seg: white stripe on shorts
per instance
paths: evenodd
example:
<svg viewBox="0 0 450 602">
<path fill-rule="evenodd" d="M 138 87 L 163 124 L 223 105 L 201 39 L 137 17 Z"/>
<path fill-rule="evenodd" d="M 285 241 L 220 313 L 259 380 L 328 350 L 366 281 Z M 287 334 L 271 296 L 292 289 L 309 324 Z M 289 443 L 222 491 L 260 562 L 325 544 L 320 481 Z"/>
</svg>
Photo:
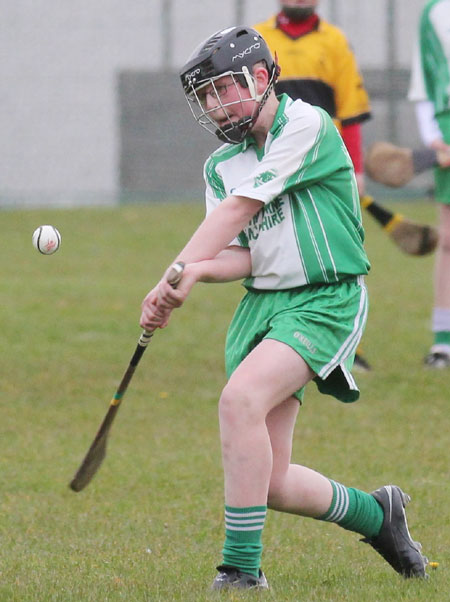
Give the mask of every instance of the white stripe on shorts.
<svg viewBox="0 0 450 602">
<path fill-rule="evenodd" d="M 323 367 L 318 374 L 321 379 L 325 380 L 330 374 L 334 370 L 351 355 L 354 353 L 361 338 L 368 311 L 367 296 L 367 290 L 365 285 L 363 276 L 358 276 L 357 281 L 361 289 L 361 293 L 360 302 L 357 314 L 355 317 L 354 323 L 352 331 L 330 362 Z"/>
</svg>

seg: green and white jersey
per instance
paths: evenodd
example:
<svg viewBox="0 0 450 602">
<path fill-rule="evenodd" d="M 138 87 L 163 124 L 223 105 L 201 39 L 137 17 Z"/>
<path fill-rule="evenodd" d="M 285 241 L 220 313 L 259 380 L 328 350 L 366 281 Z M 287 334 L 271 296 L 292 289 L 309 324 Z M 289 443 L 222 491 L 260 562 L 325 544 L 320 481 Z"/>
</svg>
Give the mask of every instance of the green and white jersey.
<svg viewBox="0 0 450 602">
<path fill-rule="evenodd" d="M 450 109 L 450 0 L 431 0 L 425 5 L 420 20 L 418 41 L 413 61 L 411 83 L 408 96 L 410 100 L 415 101 L 429 100 L 433 103 L 436 117 L 437 116 Z"/>
<path fill-rule="evenodd" d="M 229 195 L 243 196 L 261 201 L 265 204 L 233 243 L 250 248 L 252 263 L 252 277 L 245 281 L 245 286 L 265 290 L 279 290 L 320 283 L 334 283 L 350 277 L 367 273 L 370 266 L 363 247 L 364 233 L 362 225 L 359 198 L 352 163 L 341 137 L 328 114 L 321 109 L 298 100 L 294 101 L 286 95 L 281 95 L 278 110 L 264 147 L 259 150 L 252 138 L 248 137 L 239 145 L 225 144 L 212 154 L 205 164 L 207 214 Z"/>
</svg>

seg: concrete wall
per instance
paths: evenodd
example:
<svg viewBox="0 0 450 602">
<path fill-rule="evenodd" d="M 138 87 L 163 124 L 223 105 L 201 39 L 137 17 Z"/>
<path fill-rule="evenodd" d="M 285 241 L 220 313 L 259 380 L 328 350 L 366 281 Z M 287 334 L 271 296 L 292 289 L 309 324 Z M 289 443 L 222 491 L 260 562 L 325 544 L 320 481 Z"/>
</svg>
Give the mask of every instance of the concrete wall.
<svg viewBox="0 0 450 602">
<path fill-rule="evenodd" d="M 153 199 L 157 200 L 191 198 L 202 198 L 203 192 L 202 165 L 208 154 L 218 146 L 219 141 L 201 128 L 193 119 L 183 94 L 177 74 L 173 73 L 152 73 L 144 71 L 126 71 L 121 74 L 119 81 L 120 133 L 120 149 L 119 178 L 120 198 L 125 201 Z"/>
<path fill-rule="evenodd" d="M 176 82 L 176 70 L 199 41 L 217 29 L 234 24 L 236 19 L 251 23 L 261 20 L 276 10 L 277 0 L 232 0 L 220 3 L 215 0 L 77 0 L 0 0 L 0 101 L 0 205 L 18 204 L 64 204 L 114 201 L 130 183 L 138 191 L 143 181 L 131 180 L 138 162 L 158 166 L 151 178 L 156 196 L 173 178 L 165 172 L 173 156 L 173 140 L 177 138 L 176 151 L 186 162 L 192 154 L 191 136 L 208 137 L 194 124 L 183 126 L 184 119 L 165 113 L 168 108 L 186 111 Z M 415 27 L 423 0 L 321 0 L 321 14 L 344 27 L 355 49 L 362 69 L 379 69 L 394 57 L 399 67 L 408 69 Z M 149 95 L 144 113 L 148 122 L 140 128 L 136 122 L 130 130 L 126 125 L 143 113 L 126 114 L 135 102 L 142 103 L 142 91 Z M 394 49 L 387 42 L 387 17 L 393 5 L 399 24 Z M 137 72 L 141 82 L 137 100 L 130 99 L 129 75 Z M 411 136 L 410 106 L 405 109 L 407 127 L 400 132 Z M 378 107 L 378 100 L 373 104 L 383 123 L 384 106 Z M 134 153 L 136 164 L 134 168 L 124 155 Z M 134 147 L 127 136 L 133 128 L 136 133 Z M 139 157 L 139 147 L 150 155 Z M 163 92 L 168 90 L 171 95 L 168 103 Z M 150 139 L 143 143 L 145 131 Z M 186 169 L 191 175 L 192 165 Z"/>
</svg>

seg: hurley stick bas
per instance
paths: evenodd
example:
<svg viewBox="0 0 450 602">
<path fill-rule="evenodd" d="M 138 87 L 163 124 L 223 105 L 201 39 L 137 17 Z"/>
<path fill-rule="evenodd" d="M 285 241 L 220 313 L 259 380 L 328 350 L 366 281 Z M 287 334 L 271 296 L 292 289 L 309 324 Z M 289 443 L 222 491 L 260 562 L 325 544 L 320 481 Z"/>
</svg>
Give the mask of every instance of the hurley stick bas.
<svg viewBox="0 0 450 602">
<path fill-rule="evenodd" d="M 73 491 L 78 492 L 85 488 L 89 483 L 98 470 L 106 454 L 107 440 L 113 422 L 123 398 L 137 366 L 155 331 L 148 331 L 144 330 L 141 335 L 128 367 L 112 399 L 108 410 L 90 447 L 86 455 L 72 480 L 69 485 Z M 174 288 L 180 281 L 183 273 L 184 265 L 181 261 L 173 265 L 167 279 Z"/>
<path fill-rule="evenodd" d="M 408 219 L 401 214 L 393 212 L 375 202 L 371 196 L 366 195 L 361 198 L 361 205 L 382 227 L 396 245 L 405 253 L 415 256 L 422 256 L 433 252 L 437 246 L 438 238 L 438 233 L 436 228 L 432 226 L 424 224 L 420 224 Z"/>
<path fill-rule="evenodd" d="M 365 168 L 367 173 L 371 179 L 386 186 L 397 188 L 405 185 L 415 176 L 441 163 L 448 164 L 449 160 L 448 152 L 442 151 L 437 151 L 431 148 L 413 149 L 397 146 L 387 142 L 380 141 L 371 145 L 367 152 L 365 160 Z"/>
</svg>

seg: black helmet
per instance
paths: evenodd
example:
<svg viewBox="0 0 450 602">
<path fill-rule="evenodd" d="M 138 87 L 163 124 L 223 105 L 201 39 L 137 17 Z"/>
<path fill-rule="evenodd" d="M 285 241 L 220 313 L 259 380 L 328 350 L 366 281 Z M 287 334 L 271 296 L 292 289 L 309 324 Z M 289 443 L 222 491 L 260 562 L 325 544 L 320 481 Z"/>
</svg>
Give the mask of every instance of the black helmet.
<svg viewBox="0 0 450 602">
<path fill-rule="evenodd" d="M 221 140 L 233 143 L 240 143 L 251 129 L 279 74 L 279 68 L 262 36 L 255 30 L 249 27 L 241 26 L 222 30 L 211 36 L 197 47 L 180 72 L 181 81 L 195 119 L 209 131 L 213 131 Z M 227 75 L 231 76 L 234 83 L 239 82 L 243 87 L 250 88 L 252 98 L 246 100 L 255 100 L 259 103 L 257 108 L 251 116 L 243 119 L 237 123 L 230 122 L 225 126 L 217 128 L 217 125 L 202 105 L 197 93 L 203 87 L 211 85 L 220 103 L 220 108 L 227 114 L 226 107 L 237 102 L 246 102 L 242 99 L 233 103 L 221 103 L 220 96 L 215 87 L 214 80 Z M 262 95 L 257 95 L 252 73 L 254 65 L 263 61 L 269 73 L 269 84 Z"/>
</svg>

